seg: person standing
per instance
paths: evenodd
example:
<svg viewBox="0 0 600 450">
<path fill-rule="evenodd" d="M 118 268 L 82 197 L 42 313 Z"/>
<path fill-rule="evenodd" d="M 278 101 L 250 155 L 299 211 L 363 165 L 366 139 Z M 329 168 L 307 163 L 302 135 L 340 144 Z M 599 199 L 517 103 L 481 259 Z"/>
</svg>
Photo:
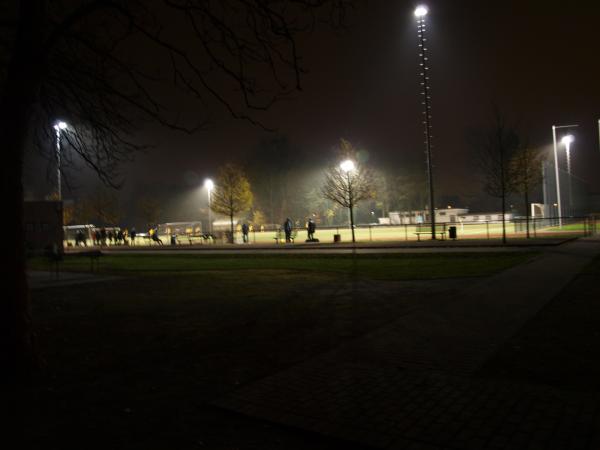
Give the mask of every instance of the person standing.
<svg viewBox="0 0 600 450">
<path fill-rule="evenodd" d="M 130 234 L 131 241 L 132 245 L 135 245 L 136 231 L 135 227 L 132 227 Z"/>
<path fill-rule="evenodd" d="M 291 219 L 287 217 L 284 223 L 284 229 L 286 241 L 286 243 L 290 243 L 291 242 L 292 228 L 293 228 Z"/>
<path fill-rule="evenodd" d="M 242 233 L 243 241 L 244 243 L 248 243 L 248 239 L 249 227 L 247 223 L 244 223 L 242 226 Z"/>
<path fill-rule="evenodd" d="M 316 224 L 313 218 L 310 218 L 308 222 L 307 228 L 308 240 L 312 242 L 313 240 L 314 242 L 314 234 L 316 230 Z"/>
</svg>

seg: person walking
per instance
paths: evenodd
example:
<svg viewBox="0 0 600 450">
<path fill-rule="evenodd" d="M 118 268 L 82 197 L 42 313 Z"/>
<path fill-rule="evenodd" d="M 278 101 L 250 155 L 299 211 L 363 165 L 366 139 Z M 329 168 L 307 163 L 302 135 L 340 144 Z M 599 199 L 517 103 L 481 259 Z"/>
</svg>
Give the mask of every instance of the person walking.
<svg viewBox="0 0 600 450">
<path fill-rule="evenodd" d="M 135 245 L 136 231 L 135 227 L 132 227 L 132 228 L 130 232 L 130 237 L 132 246 Z"/>
<path fill-rule="evenodd" d="M 150 231 L 151 237 L 153 241 L 160 245 L 163 245 L 163 243 L 161 239 L 159 238 L 158 233 L 158 228 L 154 229 L 150 229 Z"/>
<path fill-rule="evenodd" d="M 244 243 L 248 243 L 248 239 L 249 227 L 247 223 L 244 223 L 242 226 L 242 233 L 243 241 Z"/>
<path fill-rule="evenodd" d="M 292 229 L 293 227 L 292 222 L 290 218 L 286 218 L 285 222 L 284 223 L 284 229 L 286 241 L 286 243 L 290 243 L 291 241 Z"/>
</svg>

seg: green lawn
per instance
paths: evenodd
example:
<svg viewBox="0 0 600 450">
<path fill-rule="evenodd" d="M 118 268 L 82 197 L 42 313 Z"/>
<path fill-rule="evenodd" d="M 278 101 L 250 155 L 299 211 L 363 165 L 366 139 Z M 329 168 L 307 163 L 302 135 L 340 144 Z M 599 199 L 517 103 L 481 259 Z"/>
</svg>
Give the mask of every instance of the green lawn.
<svg viewBox="0 0 600 450">
<path fill-rule="evenodd" d="M 322 273 L 349 273 L 363 277 L 377 279 L 418 279 L 483 276 L 493 273 L 524 261 L 532 257 L 532 253 L 516 252 L 501 253 L 409 254 L 349 255 L 242 255 L 202 255 L 194 254 L 172 255 L 138 255 L 107 255 L 100 257 L 99 271 L 103 273 L 148 275 L 149 273 L 164 272 L 228 271 L 282 270 L 307 271 Z M 69 271 L 88 271 L 90 265 L 89 258 L 67 255 L 61 264 L 61 269 Z M 48 267 L 44 259 L 35 259 L 30 262 L 30 268 L 44 269 Z"/>
</svg>

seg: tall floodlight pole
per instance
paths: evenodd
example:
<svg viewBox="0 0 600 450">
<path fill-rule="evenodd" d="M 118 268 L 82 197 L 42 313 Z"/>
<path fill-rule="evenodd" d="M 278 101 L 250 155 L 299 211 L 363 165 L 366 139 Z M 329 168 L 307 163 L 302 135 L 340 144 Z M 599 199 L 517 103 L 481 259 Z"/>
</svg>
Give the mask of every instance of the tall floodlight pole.
<svg viewBox="0 0 600 450">
<path fill-rule="evenodd" d="M 552 126 L 553 140 L 554 157 L 555 171 L 556 187 L 557 199 L 557 210 L 559 225 L 559 227 L 562 227 L 562 214 L 561 195 L 559 173 L 558 155 L 557 146 L 556 130 L 564 128 L 571 128 L 578 127 L 578 125 L 574 125 Z"/>
<path fill-rule="evenodd" d="M 570 147 L 572 142 L 574 142 L 574 136 L 569 134 L 564 136 L 561 140 L 561 142 L 565 147 L 566 151 L 567 165 L 567 169 L 569 188 L 569 213 L 572 217 L 573 213 L 573 208 L 572 185 L 572 179 L 571 164 Z"/>
<path fill-rule="evenodd" d="M 212 230 L 211 209 L 211 194 L 214 187 L 214 182 L 210 179 L 206 179 L 204 184 L 207 190 L 208 196 L 208 225 L 209 233 L 212 234 Z"/>
<path fill-rule="evenodd" d="M 431 137 L 431 115 L 428 59 L 426 46 L 427 38 L 425 37 L 426 29 L 426 25 L 425 18 L 428 12 L 428 7 L 421 5 L 416 8 L 414 14 L 417 19 L 417 23 L 419 43 L 419 50 L 421 73 L 420 71 L 423 101 L 422 104 L 424 108 L 423 114 L 424 118 L 423 124 L 425 128 L 424 135 L 425 135 L 426 157 L 428 181 L 429 193 L 429 207 L 431 226 L 431 239 L 436 240 L 435 225 L 434 192 L 432 166 Z"/>
<path fill-rule="evenodd" d="M 352 182 L 351 175 L 355 168 L 355 163 L 351 160 L 345 160 L 340 164 L 340 168 L 346 173 L 347 177 L 347 187 L 348 195 L 349 215 L 350 223 L 352 238 L 352 242 L 355 243 L 354 216 L 353 217 L 354 199 L 354 195 Z"/>
<path fill-rule="evenodd" d="M 67 124 L 62 121 L 58 121 L 54 126 L 56 133 L 56 149 L 57 171 L 57 193 L 58 201 L 62 201 L 61 164 L 61 131 L 67 129 Z"/>
</svg>

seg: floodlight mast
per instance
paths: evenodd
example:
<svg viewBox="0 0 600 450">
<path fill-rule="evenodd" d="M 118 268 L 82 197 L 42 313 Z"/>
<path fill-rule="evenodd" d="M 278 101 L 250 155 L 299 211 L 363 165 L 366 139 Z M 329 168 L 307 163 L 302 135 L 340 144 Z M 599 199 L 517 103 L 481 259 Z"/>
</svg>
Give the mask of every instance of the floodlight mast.
<svg viewBox="0 0 600 450">
<path fill-rule="evenodd" d="M 565 146 L 567 163 L 568 184 L 569 202 L 569 215 L 572 216 L 574 211 L 573 206 L 572 182 L 571 161 L 571 152 L 570 154 L 571 145 L 575 139 L 573 135 L 569 134 L 561 138 L 561 143 Z"/>
<path fill-rule="evenodd" d="M 57 170 L 57 193 L 58 201 L 62 201 L 62 192 L 61 169 L 61 131 L 67 129 L 68 125 L 63 121 L 58 121 L 54 126 L 56 133 L 56 148 Z"/>
<path fill-rule="evenodd" d="M 563 221 L 562 220 L 562 207 L 561 196 L 559 171 L 558 156 L 557 143 L 556 130 L 566 128 L 573 128 L 578 127 L 578 123 L 573 125 L 566 125 L 552 126 L 553 140 L 554 157 L 555 173 L 556 189 L 557 197 L 557 210 L 559 225 L 560 228 L 562 228 Z"/>
<path fill-rule="evenodd" d="M 211 194 L 214 187 L 214 182 L 210 179 L 206 179 L 204 183 L 205 188 L 206 187 L 208 194 L 208 229 L 210 234 L 212 234 L 212 228 L 211 207 Z"/>
<path fill-rule="evenodd" d="M 422 103 L 424 109 L 423 113 L 424 117 L 423 124 L 425 128 L 424 134 L 425 138 L 426 156 L 429 196 L 429 211 L 431 227 L 431 236 L 432 240 L 436 240 L 435 223 L 434 190 L 433 179 L 431 141 L 431 114 L 429 78 L 429 69 L 426 43 L 428 39 L 425 37 L 426 27 L 425 18 L 428 13 L 428 8 L 423 5 L 416 7 L 414 14 L 417 19 L 417 24 L 419 43 L 419 55 L 421 59 L 420 65 L 421 69 L 420 75 L 422 80 L 421 82 L 422 90 L 421 94 L 424 99 Z"/>
</svg>

